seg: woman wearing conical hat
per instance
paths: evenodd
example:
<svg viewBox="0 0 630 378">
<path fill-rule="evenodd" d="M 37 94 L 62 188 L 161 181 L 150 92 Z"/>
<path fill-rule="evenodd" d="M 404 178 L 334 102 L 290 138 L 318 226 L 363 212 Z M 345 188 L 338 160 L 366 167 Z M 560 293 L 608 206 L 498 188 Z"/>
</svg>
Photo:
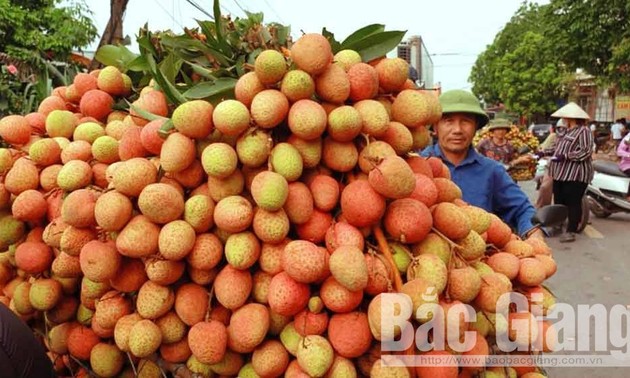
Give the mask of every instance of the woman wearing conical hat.
<svg viewBox="0 0 630 378">
<path fill-rule="evenodd" d="M 549 172 L 554 181 L 553 188 L 554 202 L 568 207 L 568 222 L 566 231 L 560 238 L 560 242 L 570 242 L 574 241 L 582 215 L 582 211 L 589 211 L 582 208 L 582 198 L 588 184 L 593 177 L 592 158 L 594 140 L 586 121 L 590 118 L 586 112 L 572 101 L 552 114 L 552 117 L 561 118 L 568 128 L 566 134 L 556 143 L 550 165 Z"/>
</svg>

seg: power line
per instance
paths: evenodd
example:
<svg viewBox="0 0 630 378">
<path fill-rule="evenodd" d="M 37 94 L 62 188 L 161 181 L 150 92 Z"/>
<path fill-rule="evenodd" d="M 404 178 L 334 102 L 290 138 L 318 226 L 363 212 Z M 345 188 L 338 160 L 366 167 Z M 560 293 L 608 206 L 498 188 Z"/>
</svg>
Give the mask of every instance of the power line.
<svg viewBox="0 0 630 378">
<path fill-rule="evenodd" d="M 166 13 L 167 13 L 174 23 L 178 24 L 181 28 L 184 28 L 182 24 L 177 21 L 173 16 L 173 14 L 166 9 L 160 2 L 159 0 L 156 0 L 157 5 Z"/>
<path fill-rule="evenodd" d="M 223 10 L 225 12 L 231 15 L 232 15 L 236 14 L 233 12 L 225 6 L 221 4 L 220 6 Z"/>
<path fill-rule="evenodd" d="M 185 0 L 185 1 L 198 10 L 211 19 L 214 20 L 214 16 L 213 15 L 209 13 L 199 5 L 193 0 Z"/>
<path fill-rule="evenodd" d="M 282 24 L 286 24 L 284 20 L 282 18 L 275 10 L 270 4 L 268 1 L 269 0 L 264 0 L 264 1 L 271 10 Z"/>
<path fill-rule="evenodd" d="M 234 0 L 235 4 L 239 7 L 244 14 L 248 13 L 247 12 L 240 4 L 237 0 Z"/>
</svg>

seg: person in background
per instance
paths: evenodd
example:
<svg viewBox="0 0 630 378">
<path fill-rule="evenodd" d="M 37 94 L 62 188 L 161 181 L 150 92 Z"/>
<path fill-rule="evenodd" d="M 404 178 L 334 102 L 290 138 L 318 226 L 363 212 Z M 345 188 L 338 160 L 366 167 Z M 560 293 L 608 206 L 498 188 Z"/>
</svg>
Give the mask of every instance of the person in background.
<svg viewBox="0 0 630 378">
<path fill-rule="evenodd" d="M 436 144 L 425 148 L 420 154 L 425 157 L 432 156 L 440 158 L 450 170 L 452 180 L 461 188 L 464 201 L 472 205 L 477 206 L 496 214 L 512 227 L 516 229 L 518 234 L 524 239 L 530 237 L 543 237 L 542 231 L 537 227 L 533 227 L 532 220 L 535 210 L 525 193 L 521 189 L 512 179 L 501 164 L 478 153 L 472 146 L 472 141 L 476 131 L 488 123 L 489 119 L 487 114 L 481 109 L 479 101 L 472 93 L 462 90 L 449 90 L 440 95 L 439 100 L 442 107 L 442 117 L 434 127 L 438 140 Z"/>
<path fill-rule="evenodd" d="M 620 169 L 626 176 L 630 176 L 630 133 L 625 136 L 617 149 L 617 155 L 620 159 L 618 164 Z M 628 193 L 626 200 L 630 201 L 630 193 Z"/>
<path fill-rule="evenodd" d="M 630 134 L 627 134 L 622 141 L 617 149 L 617 155 L 620 159 L 618 164 L 621 171 L 628 176 L 630 176 Z"/>
<path fill-rule="evenodd" d="M 551 204 L 553 199 L 553 180 L 549 173 L 548 159 L 544 159 L 545 165 L 544 174 L 536 178 L 538 193 L 538 197 L 535 203 L 535 207 L 538 208 Z M 567 128 L 562 119 L 560 119 L 552 129 L 551 133 L 540 146 L 539 149 L 542 155 L 544 155 L 546 151 L 552 153 L 558 140 L 566 134 Z M 539 164 L 543 164 L 542 160 Z"/>
<path fill-rule="evenodd" d="M 625 131 L 625 127 L 623 122 L 625 122 L 625 119 L 617 119 L 613 125 L 611 125 L 611 137 L 614 143 L 616 149 L 618 147 L 623 137 Z"/>
<path fill-rule="evenodd" d="M 510 142 L 506 139 L 506 135 L 509 131 L 511 127 L 511 123 L 506 119 L 497 118 L 497 119 L 490 121 L 488 128 L 489 138 L 484 138 L 477 146 L 477 151 L 484 156 L 501 163 L 509 167 L 512 167 L 520 163 L 525 161 L 524 157 L 517 157 L 517 152 Z"/>
<path fill-rule="evenodd" d="M 587 209 L 582 209 L 582 198 L 589 182 L 593 179 L 592 155 L 593 151 L 593 136 L 586 124 L 590 116 L 574 102 L 570 102 L 551 115 L 553 117 L 562 118 L 568 129 L 565 135 L 556 142 L 550 164 L 549 173 L 553 180 L 553 189 L 554 203 L 568 206 L 568 222 L 566 231 L 560 238 L 560 242 L 574 242 L 583 210 L 588 211 Z"/>
</svg>

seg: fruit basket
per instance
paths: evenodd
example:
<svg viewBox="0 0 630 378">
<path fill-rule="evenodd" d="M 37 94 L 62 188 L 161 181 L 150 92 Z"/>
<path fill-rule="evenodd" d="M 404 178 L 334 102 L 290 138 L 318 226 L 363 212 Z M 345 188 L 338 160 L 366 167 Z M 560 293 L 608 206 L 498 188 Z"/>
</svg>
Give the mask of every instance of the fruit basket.
<svg viewBox="0 0 630 378">
<path fill-rule="evenodd" d="M 535 177 L 537 166 L 536 162 L 528 162 L 530 163 L 520 164 L 510 169 L 509 173 L 512 178 L 517 181 L 526 181 L 531 180 Z"/>
</svg>

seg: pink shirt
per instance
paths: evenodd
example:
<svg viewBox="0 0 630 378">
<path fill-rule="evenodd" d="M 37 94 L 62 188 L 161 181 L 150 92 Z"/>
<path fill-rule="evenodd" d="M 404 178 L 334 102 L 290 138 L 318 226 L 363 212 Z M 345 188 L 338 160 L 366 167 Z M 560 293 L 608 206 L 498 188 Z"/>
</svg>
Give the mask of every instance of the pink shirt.
<svg viewBox="0 0 630 378">
<path fill-rule="evenodd" d="M 619 144 L 617 151 L 617 155 L 622 159 L 619 162 L 619 166 L 620 170 L 625 172 L 626 170 L 630 170 L 630 146 L 623 141 Z"/>
</svg>

